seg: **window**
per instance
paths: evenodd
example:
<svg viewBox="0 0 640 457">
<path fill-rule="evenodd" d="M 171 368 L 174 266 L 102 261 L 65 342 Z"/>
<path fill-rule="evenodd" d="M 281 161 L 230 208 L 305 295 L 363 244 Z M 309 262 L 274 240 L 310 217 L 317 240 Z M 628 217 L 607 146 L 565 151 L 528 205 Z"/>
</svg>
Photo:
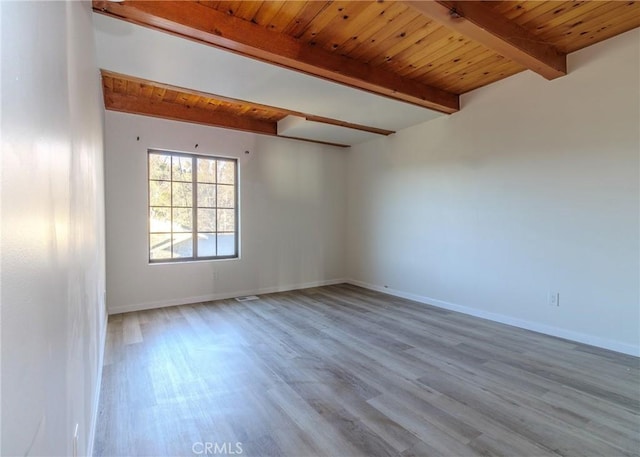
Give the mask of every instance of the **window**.
<svg viewBox="0 0 640 457">
<path fill-rule="evenodd" d="M 159 262 L 238 258 L 238 213 L 237 160 L 233 159 L 153 150 L 148 150 L 149 221 L 149 259 L 150 263 Z"/>
</svg>

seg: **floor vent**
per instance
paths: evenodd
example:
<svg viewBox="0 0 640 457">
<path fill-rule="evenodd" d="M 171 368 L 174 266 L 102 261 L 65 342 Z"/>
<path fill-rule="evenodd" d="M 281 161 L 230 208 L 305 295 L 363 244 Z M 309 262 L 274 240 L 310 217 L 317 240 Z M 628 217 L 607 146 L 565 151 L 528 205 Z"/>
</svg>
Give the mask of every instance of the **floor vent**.
<svg viewBox="0 0 640 457">
<path fill-rule="evenodd" d="M 236 301 L 241 302 L 257 300 L 259 299 L 259 297 L 254 295 L 249 295 L 251 296 L 236 297 L 235 299 Z"/>
</svg>

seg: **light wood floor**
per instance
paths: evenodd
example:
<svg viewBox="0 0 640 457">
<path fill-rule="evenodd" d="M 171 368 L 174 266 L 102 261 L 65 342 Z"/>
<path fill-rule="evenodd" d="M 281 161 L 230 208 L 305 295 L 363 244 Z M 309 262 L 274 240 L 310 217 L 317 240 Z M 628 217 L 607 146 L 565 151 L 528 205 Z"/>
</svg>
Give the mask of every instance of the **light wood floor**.
<svg viewBox="0 0 640 457">
<path fill-rule="evenodd" d="M 517 456 L 601 456 L 638 455 L 640 444 L 640 386 L 639 359 L 439 309 L 347 285 L 341 285 L 260 296 L 260 300 L 241 303 L 229 300 L 110 316 L 95 452 L 98 456 L 233 455 L 256 456 L 461 456 L 484 455 Z"/>
</svg>

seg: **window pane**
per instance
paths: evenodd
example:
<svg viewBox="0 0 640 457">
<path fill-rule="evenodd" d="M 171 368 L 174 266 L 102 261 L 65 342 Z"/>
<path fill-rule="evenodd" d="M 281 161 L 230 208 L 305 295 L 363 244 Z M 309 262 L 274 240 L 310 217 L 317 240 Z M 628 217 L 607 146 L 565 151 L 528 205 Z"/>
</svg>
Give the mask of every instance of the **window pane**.
<svg viewBox="0 0 640 457">
<path fill-rule="evenodd" d="M 216 209 L 206 209 L 198 208 L 198 213 L 197 230 L 200 232 L 216 232 Z"/>
<path fill-rule="evenodd" d="M 150 259 L 166 259 L 171 258 L 171 234 L 150 234 Z"/>
<path fill-rule="evenodd" d="M 218 198 L 217 203 L 218 207 L 225 208 L 235 208 L 235 190 L 234 186 L 230 185 L 217 185 Z"/>
<path fill-rule="evenodd" d="M 194 256 L 193 255 L 192 233 L 180 233 L 173 235 L 173 258 L 186 258 Z"/>
<path fill-rule="evenodd" d="M 199 258 L 233 257 L 237 255 L 237 196 L 238 192 L 236 179 L 237 161 L 232 159 L 194 155 L 190 154 L 155 151 L 148 151 L 148 179 L 149 257 L 151 261 L 189 260 Z"/>
<path fill-rule="evenodd" d="M 173 174 L 172 179 L 175 181 L 183 181 L 192 182 L 192 158 L 190 157 L 173 156 L 172 161 Z"/>
<path fill-rule="evenodd" d="M 219 209 L 217 213 L 217 231 L 222 231 L 233 232 L 235 229 L 235 211 L 230 209 Z"/>
<path fill-rule="evenodd" d="M 193 216 L 191 208 L 173 208 L 173 232 L 191 232 L 193 229 Z"/>
<path fill-rule="evenodd" d="M 197 178 L 198 182 L 215 183 L 216 181 L 216 160 L 199 158 L 197 160 Z"/>
<path fill-rule="evenodd" d="M 149 222 L 150 232 L 171 232 L 171 209 L 162 207 L 152 207 L 150 209 Z"/>
<path fill-rule="evenodd" d="M 235 184 L 235 161 L 230 161 L 218 160 L 218 168 L 217 179 L 218 183 L 227 184 Z"/>
<path fill-rule="evenodd" d="M 177 183 L 172 183 L 173 189 L 173 206 L 184 207 L 192 207 L 193 202 L 192 197 L 192 183 Z"/>
<path fill-rule="evenodd" d="M 149 181 L 149 201 L 151 206 L 171 206 L 171 181 Z"/>
<path fill-rule="evenodd" d="M 217 234 L 217 248 L 219 256 L 231 256 L 236 254 L 235 249 L 235 234 Z"/>
<path fill-rule="evenodd" d="M 201 257 L 216 256 L 216 235 L 211 233 L 198 233 L 198 256 Z"/>
<path fill-rule="evenodd" d="M 171 180 L 171 170 L 170 166 L 171 162 L 171 155 L 158 154 L 152 153 L 154 154 L 149 154 L 149 178 L 154 179 Z"/>
<path fill-rule="evenodd" d="M 216 207 L 216 186 L 213 184 L 203 184 L 197 183 L 198 191 L 198 196 L 197 207 Z"/>
</svg>

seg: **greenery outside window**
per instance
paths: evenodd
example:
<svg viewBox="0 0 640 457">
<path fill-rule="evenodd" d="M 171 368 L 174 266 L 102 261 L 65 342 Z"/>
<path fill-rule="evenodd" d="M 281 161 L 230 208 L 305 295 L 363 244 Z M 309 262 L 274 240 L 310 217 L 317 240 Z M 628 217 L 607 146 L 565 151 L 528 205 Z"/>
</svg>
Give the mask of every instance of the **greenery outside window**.
<svg viewBox="0 0 640 457">
<path fill-rule="evenodd" d="M 149 246 L 149 263 L 238 258 L 238 170 L 236 159 L 153 150 L 148 150 Z"/>
</svg>

